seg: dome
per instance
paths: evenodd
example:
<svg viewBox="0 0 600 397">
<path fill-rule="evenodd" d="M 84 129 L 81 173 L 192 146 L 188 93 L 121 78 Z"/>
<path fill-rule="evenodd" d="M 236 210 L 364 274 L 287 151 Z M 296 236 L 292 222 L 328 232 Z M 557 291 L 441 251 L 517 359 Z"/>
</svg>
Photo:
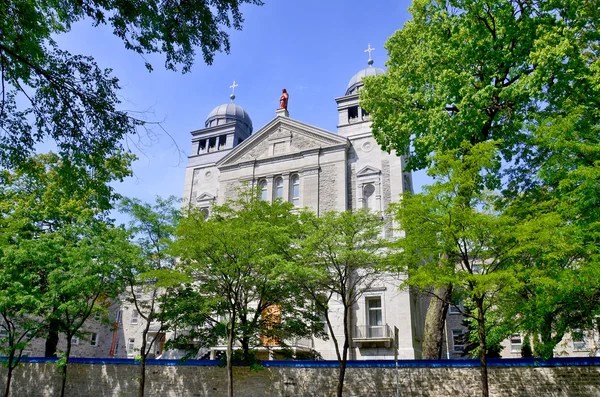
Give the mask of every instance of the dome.
<svg viewBox="0 0 600 397">
<path fill-rule="evenodd" d="M 227 123 L 238 121 L 244 125 L 247 129 L 248 133 L 252 133 L 252 122 L 247 112 L 243 108 L 232 101 L 232 102 L 215 107 L 208 115 L 205 123 L 205 127 L 209 127 L 226 124 Z"/>
<path fill-rule="evenodd" d="M 369 66 L 369 67 L 360 71 L 353 76 L 348 84 L 345 95 L 349 95 L 354 94 L 358 91 L 358 88 L 363 85 L 361 82 L 364 77 L 371 76 L 375 76 L 385 74 L 385 71 L 382 69 Z"/>
</svg>

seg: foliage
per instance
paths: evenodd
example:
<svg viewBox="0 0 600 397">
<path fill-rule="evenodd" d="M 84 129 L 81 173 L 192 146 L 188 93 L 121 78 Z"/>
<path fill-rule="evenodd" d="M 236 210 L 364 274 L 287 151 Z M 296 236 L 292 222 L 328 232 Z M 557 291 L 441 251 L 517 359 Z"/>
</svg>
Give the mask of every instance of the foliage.
<svg viewBox="0 0 600 397">
<path fill-rule="evenodd" d="M 595 4 L 585 1 L 564 2 L 547 0 L 533 2 L 517 0 L 495 0 L 483 2 L 472 0 L 417 0 L 411 7 L 412 18 L 385 43 L 390 55 L 387 74 L 365 79 L 365 86 L 361 93 L 361 106 L 370 113 L 376 138 L 384 148 L 408 154 L 409 169 L 422 169 L 436 164 L 436 154 L 451 154 L 464 160 L 465 149 L 490 140 L 496 143 L 495 164 L 472 181 L 481 184 L 474 191 L 503 188 L 502 200 L 495 200 L 495 211 L 508 211 L 505 218 L 517 223 L 516 235 L 527 246 L 511 258 L 523 271 L 515 281 L 512 308 L 507 312 L 523 320 L 522 328 L 538 335 L 535 339 L 545 345 L 543 356 L 550 354 L 555 339 L 576 322 L 585 325 L 590 321 L 577 310 L 571 315 L 577 293 L 585 295 L 585 311 L 597 302 L 595 287 L 599 283 L 592 276 L 598 264 L 598 200 L 600 196 L 599 152 L 600 50 L 598 30 L 600 15 Z M 553 232 L 558 236 L 557 242 L 547 239 Z"/>
<path fill-rule="evenodd" d="M 174 70 L 180 65 L 185 73 L 190 70 L 196 53 L 196 46 L 200 46 L 204 61 L 210 65 L 216 51 L 230 51 L 229 37 L 224 28 L 240 29 L 243 19 L 239 7 L 245 3 L 260 5 L 260 0 L 215 0 L 208 2 L 176 2 L 157 0 L 140 2 L 124 1 L 57 1 L 11 0 L 0 3 L 0 132 L 0 164 L 9 168 L 21 163 L 35 150 L 36 144 L 50 138 L 54 140 L 61 156 L 77 164 L 86 164 L 96 168 L 103 165 L 105 158 L 110 158 L 122 149 L 122 139 L 136 132 L 136 127 L 148 124 L 120 109 L 119 83 L 109 69 L 101 70 L 90 56 L 72 54 L 58 47 L 55 36 L 70 31 L 73 24 L 80 21 L 86 21 L 95 25 L 111 25 L 114 34 L 122 40 L 126 48 L 142 55 L 160 53 L 166 54 L 165 67 Z"/>
<path fill-rule="evenodd" d="M 337 397 L 342 396 L 348 352 L 351 342 L 351 317 L 353 308 L 363 293 L 379 282 L 385 241 L 381 236 L 383 229 L 383 222 L 380 214 L 371 213 L 366 210 L 360 210 L 356 212 L 327 212 L 319 217 L 308 211 L 301 213 L 303 235 L 298 243 L 300 263 L 288 270 L 311 298 L 317 312 L 324 317 L 328 331 L 333 342 L 340 367 L 337 390 Z M 330 305 L 342 305 L 341 318 L 343 322 L 343 338 L 341 346 L 332 324 Z"/>
<path fill-rule="evenodd" d="M 174 207 L 179 200 L 172 196 L 166 199 L 157 197 L 155 204 L 144 203 L 137 199 L 126 198 L 121 201 L 119 209 L 130 217 L 129 232 L 134 235 L 137 248 L 136 255 L 130 259 L 133 265 L 124 274 L 124 279 L 127 286 L 127 291 L 124 295 L 144 321 L 142 332 L 142 343 L 140 351 L 140 358 L 139 397 L 144 397 L 146 373 L 145 367 L 148 356 L 168 328 L 168 324 L 163 314 L 166 309 L 172 305 L 173 290 L 177 288 L 188 279 L 174 268 L 175 259 L 168 254 L 168 249 L 172 241 L 174 232 L 180 217 L 180 211 Z M 153 336 L 149 338 L 150 327 L 154 322 Z"/>
<path fill-rule="evenodd" d="M 489 140 L 497 140 L 504 160 L 519 162 L 535 152 L 528 131 L 539 127 L 543 116 L 554 117 L 559 120 L 572 111 L 571 101 L 582 103 L 597 117 L 598 86 L 600 63 L 598 59 L 598 10 L 587 1 L 564 2 L 548 0 L 533 2 L 517 0 L 496 0 L 484 2 L 473 0 L 417 0 L 410 9 L 413 17 L 385 43 L 390 56 L 387 74 L 365 79 L 365 87 L 361 93 L 361 105 L 372 115 L 374 135 L 383 147 L 410 154 L 407 165 L 412 169 L 422 169 L 430 164 L 432 152 L 459 148 L 465 141 L 473 144 Z M 594 136 L 583 127 L 579 133 Z"/>
<path fill-rule="evenodd" d="M 455 151 L 436 154 L 435 165 L 428 173 L 437 181 L 432 185 L 425 187 L 423 193 L 412 195 L 404 195 L 394 209 L 396 218 L 406 235 L 397 241 L 396 270 L 406 272 L 408 276 L 403 285 L 419 288 L 424 291 L 431 291 L 431 287 L 450 285 L 455 287 L 455 299 L 464 302 L 468 310 L 462 310 L 463 315 L 476 322 L 482 375 L 482 393 L 487 396 L 487 358 L 488 344 L 486 338 L 490 330 L 489 313 L 497 304 L 500 295 L 516 283 L 512 263 L 512 253 L 518 242 L 517 223 L 513 218 L 496 212 L 493 205 L 497 197 L 480 187 L 485 177 L 485 170 L 494 166 L 495 142 L 487 142 L 472 146 L 465 144 L 460 150 L 468 155 L 457 156 Z"/>
<path fill-rule="evenodd" d="M 517 319 L 514 329 L 533 336 L 533 345 L 535 356 L 546 359 L 552 357 L 554 349 L 566 333 L 578 329 L 593 329 L 594 319 L 598 314 L 600 294 L 598 286 L 599 263 L 596 257 L 598 248 L 589 244 L 590 236 L 576 223 L 567 221 L 556 211 L 553 203 L 543 200 L 532 203 L 529 198 L 512 202 L 506 213 L 520 220 L 519 231 L 519 244 L 514 251 L 516 282 L 514 286 L 499 304 L 498 310 L 507 319 Z"/>
<path fill-rule="evenodd" d="M 106 185 L 128 173 L 128 156 L 123 157 L 120 161 L 107 160 L 105 168 L 96 173 L 89 173 L 67 161 L 61 160 L 54 153 L 28 159 L 25 165 L 12 171 L 3 171 L 0 187 L 0 209 L 2 214 L 1 233 L 1 258 L 2 270 L 8 278 L 3 281 L 23 286 L 20 292 L 11 287 L 4 291 L 6 299 L 16 304 L 11 310 L 28 321 L 33 320 L 39 323 L 50 344 L 50 352 L 55 352 L 59 332 L 63 332 L 67 339 L 67 349 L 64 362 L 68 362 L 72 337 L 77 336 L 83 324 L 92 312 L 116 296 L 120 289 L 120 273 L 123 265 L 122 258 L 126 256 L 129 248 L 128 235 L 123 229 L 114 227 L 106 222 L 113 195 Z M 65 179 L 65 175 L 80 176 L 77 180 Z M 63 367 L 63 393 L 67 367 Z"/>
<path fill-rule="evenodd" d="M 183 217 L 177 230 L 173 253 L 181 259 L 181 269 L 191 277 L 193 282 L 185 292 L 187 296 L 193 296 L 194 306 L 182 301 L 190 311 L 188 315 L 180 311 L 180 318 L 185 317 L 198 323 L 187 323 L 203 333 L 212 332 L 214 336 L 208 340 L 225 339 L 227 346 L 227 360 L 229 379 L 229 394 L 233 394 L 231 361 L 234 341 L 240 341 L 243 356 L 248 356 L 252 347 L 278 345 L 294 338 L 310 335 L 312 328 L 309 322 L 316 319 L 313 314 L 303 309 L 305 301 L 297 292 L 294 285 L 286 281 L 285 272 L 293 263 L 295 248 L 293 242 L 298 233 L 299 223 L 298 216 L 292 213 L 293 205 L 278 200 L 272 203 L 260 200 L 254 191 L 241 191 L 238 199 L 214 206 L 209 217 L 199 208 L 193 208 Z"/>
</svg>

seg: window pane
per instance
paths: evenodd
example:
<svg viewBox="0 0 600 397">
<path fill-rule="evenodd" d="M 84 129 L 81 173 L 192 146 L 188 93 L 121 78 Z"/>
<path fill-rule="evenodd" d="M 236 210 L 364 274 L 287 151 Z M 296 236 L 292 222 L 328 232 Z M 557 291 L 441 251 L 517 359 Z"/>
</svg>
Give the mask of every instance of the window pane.
<svg viewBox="0 0 600 397">
<path fill-rule="evenodd" d="M 368 209 L 374 209 L 375 205 L 375 194 L 374 196 L 375 190 L 373 184 L 368 184 L 363 187 L 363 208 Z"/>
<path fill-rule="evenodd" d="M 283 197 L 283 179 L 281 178 L 277 178 L 275 181 L 275 199 L 282 199 Z"/>
<path fill-rule="evenodd" d="M 295 206 L 299 206 L 299 200 L 300 192 L 299 188 L 300 186 L 299 181 L 299 177 L 298 175 L 294 175 L 291 180 L 292 188 L 291 197 L 292 195 L 292 202 Z"/>
<path fill-rule="evenodd" d="M 264 181 L 260 181 L 259 184 L 261 192 L 261 200 L 266 201 L 267 199 L 267 182 L 263 180 Z"/>
<path fill-rule="evenodd" d="M 382 312 L 381 297 L 376 297 L 367 299 L 368 315 L 368 326 L 379 326 L 383 325 L 382 316 Z"/>
</svg>

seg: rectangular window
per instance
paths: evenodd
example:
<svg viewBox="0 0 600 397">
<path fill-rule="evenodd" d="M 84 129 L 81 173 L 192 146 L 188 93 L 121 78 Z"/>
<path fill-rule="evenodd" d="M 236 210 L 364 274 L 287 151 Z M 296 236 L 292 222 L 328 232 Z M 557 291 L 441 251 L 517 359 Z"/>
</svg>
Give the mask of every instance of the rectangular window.
<svg viewBox="0 0 600 397">
<path fill-rule="evenodd" d="M 523 338 L 521 334 L 512 334 L 510 338 L 510 342 L 511 352 L 515 353 L 517 352 L 521 352 L 522 347 L 523 343 Z"/>
<path fill-rule="evenodd" d="M 134 353 L 135 343 L 135 339 L 133 338 L 129 338 L 128 340 L 127 347 L 127 351 L 128 355 L 132 355 Z"/>
<path fill-rule="evenodd" d="M 453 329 L 452 331 L 452 335 L 453 351 L 456 353 L 460 353 L 464 352 L 465 348 L 464 339 L 465 341 L 465 336 L 462 329 Z"/>
<path fill-rule="evenodd" d="M 74 335 L 71 339 L 71 344 L 74 345 L 78 345 L 79 343 L 79 337 L 75 336 Z"/>
<path fill-rule="evenodd" d="M 216 150 L 217 138 L 218 137 L 210 137 L 208 141 L 208 152 L 212 152 Z"/>
<path fill-rule="evenodd" d="M 588 350 L 587 343 L 585 339 L 585 335 L 583 331 L 580 330 L 576 330 L 572 332 L 572 336 L 573 348 L 576 351 L 581 351 Z"/>
<path fill-rule="evenodd" d="M 0 338 L 5 338 L 9 336 L 9 333 L 6 329 L 0 328 Z"/>
<path fill-rule="evenodd" d="M 97 333 L 92 333 L 90 337 L 90 345 L 93 346 L 97 346 L 98 344 L 98 337 Z"/>
<path fill-rule="evenodd" d="M 463 304 L 462 302 L 457 300 L 458 301 L 454 301 L 449 304 L 448 311 L 449 314 L 461 314 L 461 309 L 463 308 Z"/>
<path fill-rule="evenodd" d="M 291 179 L 291 201 L 294 206 L 298 207 L 300 204 L 300 187 L 299 176 L 297 175 L 293 175 Z"/>
<path fill-rule="evenodd" d="M 370 118 L 370 114 L 365 110 L 361 108 L 361 115 L 363 120 L 369 120 Z"/>
<path fill-rule="evenodd" d="M 131 317 L 131 324 L 134 325 L 138 324 L 139 314 L 139 313 L 135 308 L 132 312 Z"/>
<path fill-rule="evenodd" d="M 381 297 L 370 297 L 366 298 L 367 312 L 368 338 L 380 338 L 384 337 L 383 332 L 384 331 L 382 313 L 382 306 Z"/>
<path fill-rule="evenodd" d="M 277 177 L 274 182 L 274 198 L 277 199 L 283 199 L 283 178 L 279 177 Z"/>
<path fill-rule="evenodd" d="M 225 148 L 226 142 L 226 135 L 222 135 L 218 137 L 218 149 L 221 150 Z"/>
<path fill-rule="evenodd" d="M 199 141 L 198 152 L 198 154 L 201 154 L 206 152 L 207 148 L 206 149 L 207 141 L 206 139 L 203 139 Z"/>
<path fill-rule="evenodd" d="M 358 121 L 359 112 L 358 111 L 358 106 L 355 106 L 348 108 L 348 122 L 351 123 Z"/>
</svg>

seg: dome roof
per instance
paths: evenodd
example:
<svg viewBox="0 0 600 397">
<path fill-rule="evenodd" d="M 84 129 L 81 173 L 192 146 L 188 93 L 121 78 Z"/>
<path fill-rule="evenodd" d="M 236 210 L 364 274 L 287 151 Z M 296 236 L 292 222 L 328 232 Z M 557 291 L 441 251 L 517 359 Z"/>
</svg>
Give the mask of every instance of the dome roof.
<svg viewBox="0 0 600 397">
<path fill-rule="evenodd" d="M 375 76 L 385 74 L 385 71 L 382 69 L 370 66 L 360 71 L 353 76 L 348 84 L 345 95 L 348 95 L 356 93 L 359 87 L 362 86 L 362 82 L 361 82 L 364 77 L 371 76 Z"/>
<path fill-rule="evenodd" d="M 232 122 L 239 121 L 247 127 L 249 133 L 252 133 L 252 122 L 247 112 L 243 108 L 232 101 L 232 102 L 215 107 L 208 115 L 205 123 L 205 127 L 209 127 L 219 125 L 221 125 Z"/>
</svg>

